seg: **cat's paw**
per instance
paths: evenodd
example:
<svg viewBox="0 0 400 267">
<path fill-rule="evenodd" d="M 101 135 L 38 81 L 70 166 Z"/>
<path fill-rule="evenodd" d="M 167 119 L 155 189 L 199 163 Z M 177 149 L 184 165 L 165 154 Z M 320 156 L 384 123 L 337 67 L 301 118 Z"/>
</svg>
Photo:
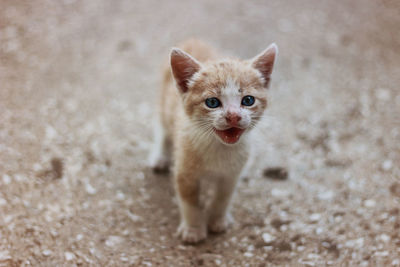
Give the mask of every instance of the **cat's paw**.
<svg viewBox="0 0 400 267">
<path fill-rule="evenodd" d="M 207 232 L 205 227 L 199 227 L 187 226 L 186 224 L 182 223 L 181 223 L 177 231 L 178 236 L 180 237 L 183 242 L 194 244 L 192 243 L 197 243 L 206 239 L 207 235 Z"/>
<path fill-rule="evenodd" d="M 149 166 L 155 174 L 165 174 L 169 172 L 170 165 L 170 161 L 168 157 L 162 156 L 161 156 L 154 159 L 150 159 L 149 162 Z"/>
<path fill-rule="evenodd" d="M 232 216 L 230 214 L 226 214 L 228 215 L 215 219 L 211 220 L 210 221 L 208 225 L 208 230 L 213 233 L 221 233 L 226 231 L 229 226 L 233 224 L 234 221 Z"/>
</svg>

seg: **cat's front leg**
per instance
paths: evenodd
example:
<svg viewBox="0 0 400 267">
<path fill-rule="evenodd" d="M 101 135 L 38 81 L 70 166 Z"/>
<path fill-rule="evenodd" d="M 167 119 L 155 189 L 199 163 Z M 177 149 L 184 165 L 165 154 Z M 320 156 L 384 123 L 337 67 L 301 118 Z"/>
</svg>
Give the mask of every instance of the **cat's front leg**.
<svg viewBox="0 0 400 267">
<path fill-rule="evenodd" d="M 181 219 L 180 225 L 178 229 L 178 234 L 184 242 L 191 243 L 196 243 L 205 239 L 207 235 L 207 232 L 204 213 L 200 203 L 200 185 L 198 175 L 191 170 L 187 170 L 183 171 L 178 171 L 175 177 L 177 196 L 178 196 Z"/>
<path fill-rule="evenodd" d="M 217 186 L 215 194 L 213 201 L 210 206 L 208 220 L 208 228 L 210 232 L 219 233 L 224 232 L 231 223 L 233 223 L 233 219 L 229 212 L 229 205 L 238 179 L 237 175 L 233 177 L 228 177 L 220 178 L 217 182 Z"/>
</svg>

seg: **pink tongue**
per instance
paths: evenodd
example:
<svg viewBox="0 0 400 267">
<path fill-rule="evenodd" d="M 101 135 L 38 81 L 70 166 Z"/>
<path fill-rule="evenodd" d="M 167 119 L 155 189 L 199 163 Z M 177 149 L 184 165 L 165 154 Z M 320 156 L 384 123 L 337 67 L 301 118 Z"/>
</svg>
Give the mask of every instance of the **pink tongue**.
<svg viewBox="0 0 400 267">
<path fill-rule="evenodd" d="M 240 137 L 244 130 L 239 128 L 228 128 L 230 129 L 222 130 L 216 130 L 216 132 L 218 135 L 225 143 L 232 144 L 236 143 L 240 138 Z"/>
</svg>

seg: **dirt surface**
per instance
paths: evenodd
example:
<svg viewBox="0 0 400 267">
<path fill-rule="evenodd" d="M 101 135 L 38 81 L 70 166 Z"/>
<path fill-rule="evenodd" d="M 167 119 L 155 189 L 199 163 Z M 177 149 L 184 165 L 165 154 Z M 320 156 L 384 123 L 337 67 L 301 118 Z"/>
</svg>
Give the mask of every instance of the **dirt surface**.
<svg viewBox="0 0 400 267">
<path fill-rule="evenodd" d="M 400 6 L 398 1 L 241 1 L 237 0 L 205 1 L 50 1 L 21 1 L 3 0 L 0 4 L 0 266 L 276 266 L 400 266 Z M 178 212 L 169 176 L 156 176 L 145 167 L 151 139 L 152 121 L 162 66 L 171 46 L 191 36 L 206 40 L 227 54 L 245 58 L 252 57 L 274 41 L 279 45 L 280 52 L 272 83 L 270 105 L 264 122 L 260 125 L 257 156 L 251 174 L 240 182 L 233 204 L 234 226 L 225 234 L 212 236 L 205 242 L 196 246 L 183 245 L 174 235 L 178 222 Z M 288 170 L 288 178 L 274 179 L 266 168 L 275 168 L 275 173 L 281 166 Z"/>
</svg>

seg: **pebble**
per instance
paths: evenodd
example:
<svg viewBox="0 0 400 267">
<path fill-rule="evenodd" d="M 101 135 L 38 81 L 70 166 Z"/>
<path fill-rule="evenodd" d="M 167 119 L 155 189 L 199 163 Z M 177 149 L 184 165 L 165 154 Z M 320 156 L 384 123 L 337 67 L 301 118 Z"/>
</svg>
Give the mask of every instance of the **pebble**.
<svg viewBox="0 0 400 267">
<path fill-rule="evenodd" d="M 312 213 L 314 214 L 311 214 L 309 218 L 311 222 L 316 222 L 320 220 L 321 218 L 321 214 L 317 213 Z"/>
<path fill-rule="evenodd" d="M 10 256 L 8 251 L 0 251 L 0 261 L 5 261 L 11 259 L 11 256 Z"/>
<path fill-rule="evenodd" d="M 44 256 L 50 256 L 52 253 L 52 251 L 47 249 L 48 250 L 43 250 L 42 253 Z"/>
<path fill-rule="evenodd" d="M 379 236 L 380 240 L 381 240 L 386 243 L 389 242 L 391 238 L 389 238 L 391 237 L 385 234 L 382 234 Z"/>
<path fill-rule="evenodd" d="M 117 245 L 123 242 L 123 238 L 118 236 L 109 236 L 105 242 L 105 245 L 109 247 L 112 247 Z"/>
<path fill-rule="evenodd" d="M 116 196 L 117 200 L 124 200 L 125 198 L 125 194 L 123 192 L 119 191 L 118 191 Z"/>
<path fill-rule="evenodd" d="M 298 246 L 297 248 L 297 252 L 298 250 L 300 252 L 305 250 L 305 247 L 303 246 Z"/>
<path fill-rule="evenodd" d="M 264 233 L 263 232 L 262 237 L 265 243 L 270 243 L 275 240 L 275 237 L 268 233 Z"/>
<path fill-rule="evenodd" d="M 323 200 L 331 200 L 334 196 L 334 192 L 329 190 L 329 191 L 320 192 L 318 195 L 318 199 Z"/>
<path fill-rule="evenodd" d="M 376 251 L 374 255 L 378 257 L 387 257 L 389 254 L 389 252 L 387 251 Z"/>
<path fill-rule="evenodd" d="M 75 259 L 75 254 L 70 252 L 65 252 L 64 254 L 66 261 L 70 261 Z"/>
<path fill-rule="evenodd" d="M 378 99 L 382 101 L 387 101 L 391 98 L 391 94 L 389 90 L 384 88 L 380 88 L 375 91 L 375 95 L 377 98 Z"/>
<path fill-rule="evenodd" d="M 128 209 L 126 213 L 127 215 L 130 219 L 131 220 L 133 221 L 131 222 L 137 222 L 141 221 L 142 218 L 139 216 L 130 212 Z"/>
<path fill-rule="evenodd" d="M 307 258 L 310 259 L 319 259 L 320 257 L 320 255 L 313 253 L 311 253 L 307 255 Z"/>
<path fill-rule="evenodd" d="M 315 263 L 310 261 L 306 261 L 302 259 L 299 259 L 298 262 L 303 265 L 308 266 L 315 266 Z"/>
<path fill-rule="evenodd" d="M 58 237 L 59 234 L 55 229 L 51 229 L 50 232 L 51 236 L 54 237 Z"/>
<path fill-rule="evenodd" d="M 372 199 L 369 199 L 364 201 L 364 206 L 368 208 L 372 208 L 376 206 L 376 201 Z"/>
<path fill-rule="evenodd" d="M 55 138 L 58 135 L 57 132 L 52 126 L 48 125 L 45 130 L 45 132 L 46 138 L 51 140 Z"/>
<path fill-rule="evenodd" d="M 244 256 L 249 258 L 254 256 L 254 254 L 250 252 L 246 252 L 245 251 Z"/>
<path fill-rule="evenodd" d="M 6 200 L 2 198 L 0 198 L 0 206 L 3 206 L 7 204 L 7 200 Z"/>
<path fill-rule="evenodd" d="M 289 195 L 289 192 L 286 190 L 274 188 L 274 189 L 271 190 L 271 195 L 275 197 L 285 197 Z"/>
<path fill-rule="evenodd" d="M 359 248 L 363 247 L 364 243 L 364 238 L 357 238 L 359 239 L 348 240 L 345 244 L 346 247 L 352 248 L 356 247 Z"/>
<path fill-rule="evenodd" d="M 386 160 L 382 163 L 381 167 L 384 171 L 388 171 L 392 168 L 393 164 L 391 160 Z"/>
<path fill-rule="evenodd" d="M 97 190 L 90 184 L 88 182 L 85 186 L 85 189 L 88 194 L 92 195 L 96 194 Z"/>
<path fill-rule="evenodd" d="M 9 175 L 5 174 L 4 174 L 2 178 L 3 179 L 3 183 L 7 185 L 11 183 L 11 177 Z"/>
</svg>

